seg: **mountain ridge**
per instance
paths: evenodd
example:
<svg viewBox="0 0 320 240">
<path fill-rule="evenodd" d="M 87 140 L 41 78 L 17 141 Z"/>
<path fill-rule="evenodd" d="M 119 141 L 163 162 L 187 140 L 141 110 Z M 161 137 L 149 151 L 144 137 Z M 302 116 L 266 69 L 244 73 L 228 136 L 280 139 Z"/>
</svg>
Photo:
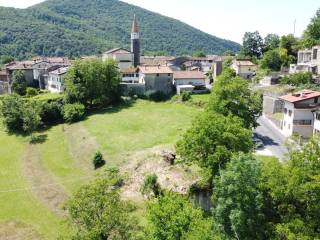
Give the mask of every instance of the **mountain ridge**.
<svg viewBox="0 0 320 240">
<path fill-rule="evenodd" d="M 20 59 L 29 57 L 33 55 L 40 55 L 57 56 L 62 55 L 73 56 L 98 54 L 114 47 L 130 47 L 130 28 L 133 15 L 137 15 L 141 36 L 141 42 L 143 53 L 157 52 L 162 51 L 172 55 L 185 55 L 197 51 L 203 51 L 209 54 L 219 54 L 229 50 L 236 52 L 240 49 L 240 45 L 234 42 L 216 37 L 204 32 L 178 20 L 120 1 L 114 0 L 49 0 L 24 9 L 20 9 L 0 7 L 0 47 L 0 55 L 12 55 Z"/>
</svg>

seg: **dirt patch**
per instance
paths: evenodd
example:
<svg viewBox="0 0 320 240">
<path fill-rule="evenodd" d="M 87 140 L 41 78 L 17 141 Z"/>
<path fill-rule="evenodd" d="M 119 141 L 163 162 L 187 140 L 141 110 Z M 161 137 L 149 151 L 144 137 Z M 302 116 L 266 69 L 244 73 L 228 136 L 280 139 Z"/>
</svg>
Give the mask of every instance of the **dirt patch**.
<svg viewBox="0 0 320 240">
<path fill-rule="evenodd" d="M 133 200 L 139 201 L 145 199 L 140 192 L 141 187 L 146 176 L 150 174 L 156 174 L 158 177 L 158 181 L 162 188 L 176 192 L 182 193 L 186 193 L 191 185 L 198 180 L 198 178 L 195 173 L 192 172 L 190 168 L 180 165 L 176 165 L 172 166 L 163 159 L 163 151 L 168 151 L 168 148 L 161 146 L 157 147 L 138 152 L 129 157 L 128 161 L 129 163 L 123 168 L 123 172 L 127 177 L 126 183 L 122 191 L 122 196 L 124 199 Z"/>
<path fill-rule="evenodd" d="M 78 166 L 85 170 L 93 170 L 92 159 L 95 153 L 99 150 L 99 145 L 96 140 L 95 137 L 91 136 L 87 129 L 80 123 L 69 125 L 64 125 L 64 129 L 65 137 L 67 141 L 69 150 L 71 155 Z"/>
<path fill-rule="evenodd" d="M 63 212 L 62 207 L 68 196 L 61 185 L 55 182 L 53 178 L 47 170 L 42 164 L 38 147 L 30 144 L 27 148 L 23 159 L 22 166 L 22 174 L 27 180 L 31 186 L 30 189 L 35 196 L 44 204 L 51 210 L 59 215 L 64 215 L 64 210 Z"/>
<path fill-rule="evenodd" d="M 26 224 L 17 222 L 15 221 L 10 221 L 8 222 L 0 223 L 0 239 L 3 240 L 38 240 L 42 239 L 40 235 L 30 226 Z"/>
</svg>

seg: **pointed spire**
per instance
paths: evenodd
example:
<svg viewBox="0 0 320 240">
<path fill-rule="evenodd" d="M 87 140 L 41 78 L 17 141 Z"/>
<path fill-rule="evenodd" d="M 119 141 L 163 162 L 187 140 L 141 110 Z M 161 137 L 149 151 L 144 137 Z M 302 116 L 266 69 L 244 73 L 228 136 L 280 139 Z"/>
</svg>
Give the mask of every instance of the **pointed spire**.
<svg viewBox="0 0 320 240">
<path fill-rule="evenodd" d="M 138 33 L 139 31 L 137 21 L 135 13 L 134 16 L 132 24 L 132 31 L 130 32 L 134 33 Z"/>
</svg>

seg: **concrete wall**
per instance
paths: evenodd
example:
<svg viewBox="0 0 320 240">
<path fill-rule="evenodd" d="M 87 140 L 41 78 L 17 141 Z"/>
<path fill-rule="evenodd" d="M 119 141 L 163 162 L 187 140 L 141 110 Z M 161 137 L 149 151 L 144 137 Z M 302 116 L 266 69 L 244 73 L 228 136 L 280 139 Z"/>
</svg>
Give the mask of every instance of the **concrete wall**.
<svg viewBox="0 0 320 240">
<path fill-rule="evenodd" d="M 206 79 L 177 79 L 179 80 L 174 80 L 174 84 L 175 86 L 180 85 L 187 85 L 200 86 L 204 86 L 206 85 L 205 80 Z"/>
<path fill-rule="evenodd" d="M 147 91 L 159 91 L 166 94 L 170 94 L 172 93 L 173 77 L 171 73 L 169 77 L 168 74 L 145 74 L 147 75 L 143 75 L 143 80 L 145 84 L 146 90 Z"/>
<path fill-rule="evenodd" d="M 144 95 L 145 93 L 145 84 L 140 84 L 124 83 L 119 84 L 121 85 L 122 92 L 125 96 L 136 95 Z"/>
<path fill-rule="evenodd" d="M 263 113 L 267 115 L 269 115 L 280 112 L 283 112 L 284 107 L 284 103 L 276 97 L 275 97 L 264 95 L 263 98 Z"/>
</svg>

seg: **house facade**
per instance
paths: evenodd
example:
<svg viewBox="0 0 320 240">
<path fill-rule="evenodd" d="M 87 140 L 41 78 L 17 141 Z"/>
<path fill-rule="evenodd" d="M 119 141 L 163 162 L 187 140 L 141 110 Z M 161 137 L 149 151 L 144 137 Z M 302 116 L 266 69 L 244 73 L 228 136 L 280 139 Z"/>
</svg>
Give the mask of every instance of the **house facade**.
<svg viewBox="0 0 320 240">
<path fill-rule="evenodd" d="M 45 77 L 45 83 L 46 89 L 52 93 L 62 93 L 64 90 L 64 79 L 68 69 L 68 67 L 62 67 L 50 72 Z"/>
<path fill-rule="evenodd" d="M 112 49 L 104 53 L 103 54 L 102 58 L 104 61 L 109 60 L 113 60 L 117 62 L 120 70 L 121 71 L 125 70 L 129 68 L 133 67 L 134 55 L 133 53 L 126 49 L 122 48 L 114 48 L 116 49 Z"/>
<path fill-rule="evenodd" d="M 169 94 L 172 93 L 173 87 L 173 72 L 169 67 L 165 66 L 140 66 L 139 69 L 139 83 L 145 84 L 145 91 L 157 91 L 161 92 L 165 94 Z"/>
<path fill-rule="evenodd" d="M 299 72 L 311 72 L 311 73 L 319 75 L 320 73 L 320 46 L 315 46 L 310 49 L 306 49 L 298 51 L 298 57 L 297 64 L 292 64 L 291 63 L 289 72 L 292 74 Z"/>
<path fill-rule="evenodd" d="M 278 98 L 284 102 L 284 115 L 281 130 L 284 135 L 288 137 L 294 135 L 292 134 L 297 134 L 305 138 L 312 136 L 314 132 L 315 122 L 315 111 L 318 109 L 320 101 L 320 92 L 313 91 L 309 90 L 305 90 L 292 94 L 282 96 Z M 318 123 L 315 124 L 318 126 Z"/>
<path fill-rule="evenodd" d="M 234 69 L 237 75 L 245 79 L 250 79 L 254 76 L 255 76 L 257 69 L 257 65 L 248 60 L 243 60 L 239 59 L 241 60 L 233 60 L 231 67 L 233 69 Z"/>
</svg>

